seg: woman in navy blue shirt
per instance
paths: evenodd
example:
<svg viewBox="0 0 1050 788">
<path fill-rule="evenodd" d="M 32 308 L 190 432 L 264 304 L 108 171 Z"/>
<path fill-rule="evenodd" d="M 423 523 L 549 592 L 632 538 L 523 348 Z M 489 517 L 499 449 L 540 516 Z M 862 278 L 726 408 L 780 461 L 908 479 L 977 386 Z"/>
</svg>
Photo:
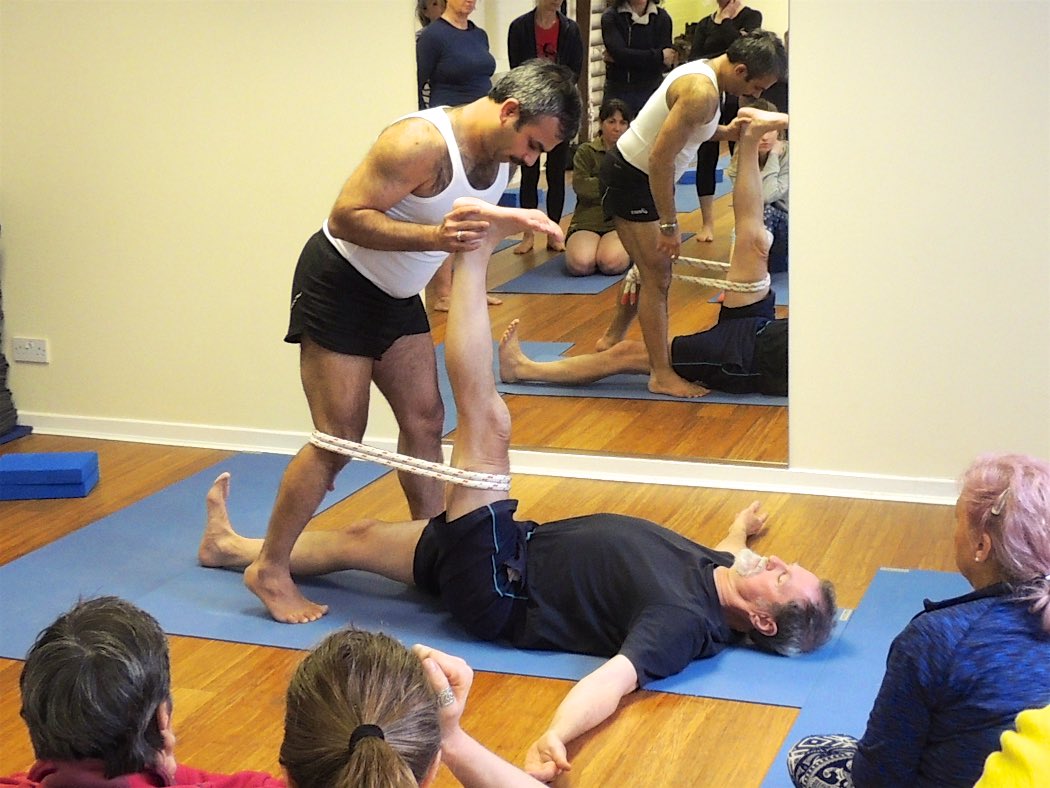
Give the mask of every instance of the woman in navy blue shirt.
<svg viewBox="0 0 1050 788">
<path fill-rule="evenodd" d="M 491 87 L 491 78 L 495 70 L 495 60 L 490 52 L 487 33 L 468 19 L 475 6 L 477 0 L 448 0 L 444 13 L 435 21 L 423 29 L 417 41 L 417 87 L 420 109 L 424 109 L 423 90 L 425 85 L 430 84 L 430 106 L 456 106 L 472 102 L 486 95 Z"/>
</svg>

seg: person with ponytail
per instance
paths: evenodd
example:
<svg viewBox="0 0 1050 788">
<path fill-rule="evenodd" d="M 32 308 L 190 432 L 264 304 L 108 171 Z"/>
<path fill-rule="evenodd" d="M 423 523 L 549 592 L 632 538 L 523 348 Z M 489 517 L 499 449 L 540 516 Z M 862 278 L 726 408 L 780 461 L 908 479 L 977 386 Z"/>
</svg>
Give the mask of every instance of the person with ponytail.
<svg viewBox="0 0 1050 788">
<path fill-rule="evenodd" d="M 955 511 L 955 562 L 974 591 L 945 601 L 924 603 L 924 608 L 895 639 L 889 651 L 886 673 L 862 739 L 839 735 L 806 737 L 788 753 L 788 767 L 797 786 L 965 786 L 969 788 L 980 778 L 986 757 L 998 748 L 1000 738 L 1021 711 L 1050 704 L 1050 463 L 1022 454 L 995 454 L 978 457 L 965 472 Z"/>
<path fill-rule="evenodd" d="M 280 751 L 280 761 L 292 788 L 415 788 L 432 784 L 442 760 L 466 788 L 538 788 L 541 784 L 482 746 L 462 730 L 459 722 L 474 673 L 463 660 L 419 644 L 410 651 L 388 635 L 347 628 L 328 635 L 299 665 L 288 687 L 284 739 Z"/>
</svg>

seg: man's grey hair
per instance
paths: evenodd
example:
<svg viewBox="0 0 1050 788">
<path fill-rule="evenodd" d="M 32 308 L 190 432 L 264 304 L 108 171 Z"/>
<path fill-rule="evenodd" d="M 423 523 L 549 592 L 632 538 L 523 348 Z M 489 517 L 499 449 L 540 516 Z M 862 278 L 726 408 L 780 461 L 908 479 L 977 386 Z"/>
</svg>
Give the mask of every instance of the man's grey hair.
<svg viewBox="0 0 1050 788">
<path fill-rule="evenodd" d="M 771 77 L 781 81 L 787 73 L 788 63 L 786 50 L 782 41 L 775 33 L 757 28 L 734 40 L 727 50 L 726 54 L 729 61 L 734 64 L 742 64 L 747 67 L 749 80 Z"/>
<path fill-rule="evenodd" d="M 827 642 L 834 628 L 838 611 L 834 586 L 829 580 L 822 580 L 820 586 L 821 597 L 819 605 L 807 601 L 794 601 L 777 607 L 773 610 L 778 629 L 774 635 L 768 636 L 756 631 L 750 633 L 751 640 L 759 649 L 787 656 L 793 656 L 815 650 Z"/>
<path fill-rule="evenodd" d="M 516 99 L 520 106 L 517 128 L 546 116 L 555 117 L 559 122 L 560 129 L 559 136 L 563 141 L 576 135 L 579 131 L 582 109 L 575 76 L 569 68 L 541 59 L 533 59 L 522 64 L 508 72 L 496 82 L 488 94 L 488 98 L 500 104 L 510 98 Z"/>
<path fill-rule="evenodd" d="M 142 771 L 152 765 L 164 744 L 155 716 L 159 705 L 170 700 L 170 666 L 167 640 L 155 618 L 125 600 L 109 596 L 80 601 L 40 633 L 28 653 L 20 678 L 22 713 L 38 760 L 72 761 L 91 758 L 104 761 L 106 778 Z"/>
</svg>

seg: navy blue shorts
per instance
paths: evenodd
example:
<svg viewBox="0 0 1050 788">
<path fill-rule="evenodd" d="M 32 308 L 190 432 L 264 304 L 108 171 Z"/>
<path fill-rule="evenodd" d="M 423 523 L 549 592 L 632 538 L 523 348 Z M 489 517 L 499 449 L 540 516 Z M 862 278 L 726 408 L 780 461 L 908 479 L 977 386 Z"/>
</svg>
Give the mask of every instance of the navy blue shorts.
<svg viewBox="0 0 1050 788">
<path fill-rule="evenodd" d="M 486 640 L 494 640 L 502 636 L 513 637 L 513 631 L 523 619 L 525 605 L 527 540 L 536 523 L 516 521 L 513 516 L 518 504 L 517 500 L 505 499 L 477 509 L 448 523 L 443 514 L 431 519 L 424 529 L 416 546 L 413 564 L 414 582 L 421 590 L 440 597 L 453 617 L 474 636 Z M 508 569 L 516 576 L 510 579 Z"/>
<path fill-rule="evenodd" d="M 648 175 L 625 160 L 615 146 L 603 158 L 599 171 L 599 181 L 603 211 L 606 219 L 618 218 L 633 222 L 655 222 L 659 220 L 659 215 L 650 190 Z"/>
<path fill-rule="evenodd" d="M 671 348 L 672 367 L 679 376 L 710 388 L 731 393 L 763 392 L 764 386 L 755 353 L 758 333 L 775 318 L 775 294 L 771 289 L 762 300 L 744 307 L 729 308 L 721 306 L 716 326 L 698 333 L 673 338 Z"/>
<path fill-rule="evenodd" d="M 383 291 L 354 268 L 332 245 L 321 230 L 308 240 L 301 253 L 293 278 L 289 328 L 284 341 L 298 344 L 304 334 L 324 348 L 342 354 L 380 359 L 385 351 L 400 337 L 428 333 L 430 326 L 421 298 L 417 295 L 403 299 L 393 297 Z"/>
</svg>

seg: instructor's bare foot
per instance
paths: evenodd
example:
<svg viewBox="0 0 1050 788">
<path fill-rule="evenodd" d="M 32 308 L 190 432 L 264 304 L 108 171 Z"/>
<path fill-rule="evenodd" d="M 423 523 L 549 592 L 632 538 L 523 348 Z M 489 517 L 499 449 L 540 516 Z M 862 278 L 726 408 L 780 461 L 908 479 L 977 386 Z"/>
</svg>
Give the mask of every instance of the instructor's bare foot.
<svg viewBox="0 0 1050 788">
<path fill-rule="evenodd" d="M 328 610 L 328 606 L 315 603 L 303 596 L 294 583 L 287 569 L 264 564 L 257 560 L 244 571 L 244 583 L 264 604 L 273 618 L 278 622 L 295 624 L 312 622 L 322 617 Z"/>
<path fill-rule="evenodd" d="M 713 226 L 704 225 L 696 232 L 695 239 L 700 242 L 713 242 L 714 238 Z"/>
<path fill-rule="evenodd" d="M 500 340 L 498 354 L 500 380 L 506 383 L 513 383 L 519 381 L 519 369 L 527 359 L 521 349 L 519 340 L 516 333 L 520 321 L 516 318 L 506 328 Z"/>
<path fill-rule="evenodd" d="M 533 251 L 535 240 L 533 232 L 529 231 L 524 233 L 521 242 L 514 247 L 513 252 L 516 255 L 523 255 Z"/>
<path fill-rule="evenodd" d="M 709 393 L 709 390 L 698 384 L 687 381 L 669 369 L 666 374 L 659 376 L 654 372 L 650 376 L 648 388 L 652 393 L 662 394 L 679 397 L 694 398 L 703 396 Z"/>
<path fill-rule="evenodd" d="M 604 352 L 620 342 L 624 340 L 625 332 L 616 332 L 610 327 L 600 339 L 595 343 L 596 352 Z"/>
<path fill-rule="evenodd" d="M 559 225 L 551 220 L 543 213 L 536 209 L 511 208 L 490 204 L 474 198 L 459 198 L 453 202 L 453 209 L 470 208 L 472 214 L 489 223 L 488 240 L 496 242 L 515 233 L 524 231 L 528 234 L 543 233 L 548 236 L 548 240 L 553 239 L 559 242 L 564 242 L 564 235 Z"/>
<path fill-rule="evenodd" d="M 238 569 L 242 569 L 249 565 L 257 552 L 250 549 L 250 541 L 235 532 L 228 517 L 227 502 L 229 494 L 230 473 L 222 473 L 215 481 L 206 495 L 206 522 L 204 532 L 198 550 L 198 561 L 203 567 Z"/>
<path fill-rule="evenodd" d="M 565 244 L 562 242 L 557 240 L 550 236 L 548 236 L 547 244 L 546 247 L 548 251 L 557 252 L 563 252 L 565 249 Z"/>
<path fill-rule="evenodd" d="M 486 295 L 487 304 L 490 306 L 497 306 L 502 305 L 503 301 L 499 298 L 490 294 Z"/>
</svg>

